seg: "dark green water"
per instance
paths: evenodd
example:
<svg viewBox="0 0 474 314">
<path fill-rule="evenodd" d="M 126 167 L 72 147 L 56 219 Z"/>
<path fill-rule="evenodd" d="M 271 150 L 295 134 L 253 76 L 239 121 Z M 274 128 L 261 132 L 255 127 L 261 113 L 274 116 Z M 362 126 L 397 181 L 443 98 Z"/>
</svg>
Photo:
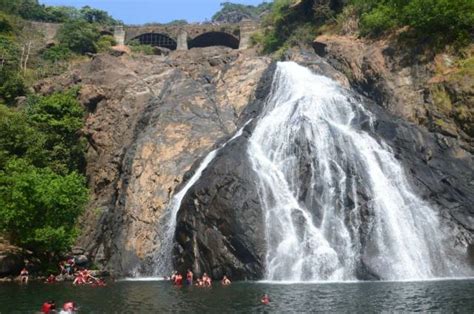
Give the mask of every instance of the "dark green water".
<svg viewBox="0 0 474 314">
<path fill-rule="evenodd" d="M 16 284 L 0 284 L 0 313 L 31 313 L 38 311 L 43 301 L 50 298 L 55 299 L 57 304 L 70 300 L 76 301 L 80 308 L 80 313 L 148 313 L 181 312 L 215 313 L 236 312 L 242 313 L 259 312 L 293 313 L 300 312 L 355 312 L 406 311 L 464 312 L 470 313 L 474 312 L 474 280 L 448 280 L 444 281 L 402 282 L 327 283 L 323 284 L 273 284 L 240 282 L 227 287 L 216 285 L 211 288 L 175 288 L 170 283 L 161 281 L 137 282 L 125 281 L 113 283 L 104 288 L 82 287 L 73 287 L 70 282 L 51 285 L 32 283 L 24 287 Z M 269 294 L 272 300 L 269 306 L 261 305 L 259 299 L 265 293 Z"/>
</svg>

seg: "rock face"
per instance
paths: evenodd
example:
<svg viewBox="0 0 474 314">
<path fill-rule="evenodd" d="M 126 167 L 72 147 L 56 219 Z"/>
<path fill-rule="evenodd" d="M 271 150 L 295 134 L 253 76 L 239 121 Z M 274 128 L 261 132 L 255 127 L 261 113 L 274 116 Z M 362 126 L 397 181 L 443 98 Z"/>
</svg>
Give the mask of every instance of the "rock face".
<svg viewBox="0 0 474 314">
<path fill-rule="evenodd" d="M 7 276 L 18 276 L 21 270 L 25 265 L 25 258 L 29 257 L 32 254 L 25 251 L 18 247 L 9 244 L 0 237 L 0 277 Z"/>
<path fill-rule="evenodd" d="M 177 218 L 176 238 L 177 244 L 174 254 L 174 258 L 177 269 L 184 272 L 187 268 L 191 268 L 198 274 L 206 272 L 219 280 L 225 274 L 229 275 L 236 279 L 257 279 L 262 277 L 264 269 L 265 248 L 263 218 L 257 184 L 258 180 L 246 155 L 248 137 L 255 124 L 255 119 L 246 126 L 242 135 L 229 143 L 219 152 L 215 159 L 206 169 L 203 173 L 200 180 L 188 191 Z M 241 118 L 242 122 L 254 119 L 262 107 L 271 86 L 274 67 L 270 67 L 262 78 L 253 103 L 247 107 Z"/>
<path fill-rule="evenodd" d="M 374 41 L 367 41 L 350 36 L 323 35 L 316 38 L 313 44 L 315 51 L 337 69 L 346 75 L 352 86 L 364 95 L 372 99 L 391 113 L 406 120 L 423 126 L 432 132 L 438 133 L 445 137 L 456 140 L 464 150 L 474 153 L 473 129 L 474 121 L 474 93 L 472 81 L 472 71 L 456 66 L 455 58 L 444 54 L 434 55 L 432 51 L 428 52 L 423 52 L 420 47 L 408 47 L 393 39 Z"/>
<path fill-rule="evenodd" d="M 174 256 L 176 267 L 181 271 L 191 268 L 198 273 L 207 272 L 218 278 L 225 274 L 229 275 L 236 279 L 262 279 L 265 264 L 265 245 L 261 207 L 256 185 L 256 174 L 252 171 L 247 154 L 247 144 L 255 123 L 254 119 L 246 128 L 242 136 L 225 146 L 203 173 L 200 179 L 187 193 L 179 211 Z M 388 143 L 394 150 L 397 158 L 402 163 L 416 193 L 439 210 L 444 225 L 448 227 L 453 236 L 450 240 L 452 247 L 460 247 L 465 253 L 466 263 L 472 256 L 472 245 L 474 238 L 474 210 L 473 175 L 474 163 L 471 155 L 460 147 L 456 141 L 436 133 L 432 133 L 395 115 L 374 102 L 366 99 L 367 106 L 377 117 L 374 135 Z M 349 81 L 322 59 L 308 52 L 302 53 L 296 52 L 287 57 L 309 67 L 316 72 L 333 78 L 348 86 Z M 255 117 L 261 110 L 271 80 L 265 75 L 255 101 L 249 108 L 248 117 Z M 364 262 L 363 257 L 356 272 L 359 279 L 377 279 L 378 277 Z M 358 192 L 360 198 L 358 206 L 363 209 L 367 201 L 363 188 Z M 369 216 L 361 219 L 369 220 Z"/>
<path fill-rule="evenodd" d="M 237 122 L 243 110 L 252 97 L 260 77 L 270 61 L 266 58 L 256 57 L 225 48 L 207 48 L 173 53 L 168 56 L 120 56 L 100 55 L 61 78 L 37 86 L 37 90 L 46 93 L 75 84 L 81 85 L 80 100 L 90 110 L 84 131 L 89 143 L 87 154 L 87 175 L 93 198 L 82 220 L 82 235 L 78 243 L 96 263 L 117 275 L 131 275 L 161 243 L 156 238 L 158 223 L 175 189 L 183 180 L 183 176 L 196 160 L 202 158 L 219 140 L 235 132 Z"/>
</svg>

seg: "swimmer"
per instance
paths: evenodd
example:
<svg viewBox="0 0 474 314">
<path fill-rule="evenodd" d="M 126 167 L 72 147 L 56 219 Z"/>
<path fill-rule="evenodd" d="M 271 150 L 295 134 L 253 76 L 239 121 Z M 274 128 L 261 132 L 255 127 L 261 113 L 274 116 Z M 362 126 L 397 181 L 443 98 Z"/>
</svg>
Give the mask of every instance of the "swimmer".
<svg viewBox="0 0 474 314">
<path fill-rule="evenodd" d="M 267 305 L 270 303 L 270 299 L 268 295 L 266 294 L 262 297 L 261 302 L 262 304 Z"/>
<path fill-rule="evenodd" d="M 29 273 L 27 269 L 25 268 L 23 268 L 20 273 L 20 279 L 21 283 L 23 283 L 27 284 L 29 279 Z"/>
<path fill-rule="evenodd" d="M 58 313 L 63 314 L 68 314 L 75 313 L 77 310 L 76 304 L 73 302 L 66 302 L 63 306 L 62 310 Z"/>
<path fill-rule="evenodd" d="M 221 284 L 225 286 L 230 285 L 231 283 L 230 279 L 227 279 L 229 278 L 225 275 L 224 275 L 221 281 Z"/>
<path fill-rule="evenodd" d="M 48 284 L 54 283 L 56 282 L 56 278 L 53 274 L 49 274 L 51 275 L 46 279 L 45 283 L 50 283 Z"/>
<path fill-rule="evenodd" d="M 192 286 L 193 282 L 193 272 L 189 269 L 187 270 L 186 279 L 186 284 L 190 286 Z"/>
<path fill-rule="evenodd" d="M 41 308 L 41 312 L 46 314 L 54 312 L 55 313 L 56 313 L 55 310 L 56 309 L 55 302 L 54 300 L 51 300 L 44 303 Z"/>
</svg>

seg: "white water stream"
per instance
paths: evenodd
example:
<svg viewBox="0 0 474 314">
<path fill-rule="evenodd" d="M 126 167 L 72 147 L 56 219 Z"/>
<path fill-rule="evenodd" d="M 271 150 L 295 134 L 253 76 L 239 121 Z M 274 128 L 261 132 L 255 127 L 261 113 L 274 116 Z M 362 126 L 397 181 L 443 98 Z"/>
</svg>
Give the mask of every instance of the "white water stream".
<svg viewBox="0 0 474 314">
<path fill-rule="evenodd" d="M 220 150 L 233 140 L 242 135 L 243 129 L 252 121 L 250 120 L 245 123 L 243 127 L 237 131 L 233 137 L 219 147 L 211 151 L 203 160 L 193 175 L 178 193 L 174 194 L 166 210 L 166 215 L 163 220 L 161 225 L 165 228 L 162 234 L 161 243 L 159 250 L 155 258 L 155 263 L 156 267 L 154 273 L 156 275 L 160 275 L 165 276 L 171 274 L 172 270 L 172 253 L 177 215 L 183 199 L 190 188 L 198 181 L 202 174 L 202 173 L 212 161 Z"/>
<path fill-rule="evenodd" d="M 370 113 L 335 82 L 325 77 L 314 74 L 309 70 L 292 62 L 280 62 L 277 68 L 271 93 L 250 140 L 248 155 L 260 180 L 260 197 L 264 207 L 267 249 L 266 262 L 266 279 L 280 281 L 354 280 L 358 270 L 365 268 L 382 279 L 389 280 L 423 279 L 462 275 L 462 267 L 451 254 L 437 216 L 433 208 L 414 194 L 401 166 L 388 146 L 359 127 L 360 121 L 365 119 L 370 128 L 373 118 Z"/>
</svg>

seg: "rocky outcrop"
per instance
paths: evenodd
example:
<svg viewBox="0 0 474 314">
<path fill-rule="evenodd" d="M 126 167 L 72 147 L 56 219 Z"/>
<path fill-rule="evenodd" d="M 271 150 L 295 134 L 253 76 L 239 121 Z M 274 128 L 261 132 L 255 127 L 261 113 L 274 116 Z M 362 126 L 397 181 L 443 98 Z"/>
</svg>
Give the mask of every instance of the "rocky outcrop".
<svg viewBox="0 0 474 314">
<path fill-rule="evenodd" d="M 315 39 L 313 46 L 317 54 L 322 56 L 334 67 L 346 75 L 353 87 L 366 96 L 372 99 L 395 115 L 411 122 L 422 125 L 432 132 L 438 133 L 446 137 L 452 138 L 459 142 L 462 148 L 473 154 L 474 144 L 472 126 L 474 122 L 474 92 L 472 88 L 472 71 L 469 67 L 469 60 L 464 68 L 456 63 L 456 57 L 445 54 L 435 55 L 432 50 L 424 52 L 420 46 L 412 47 L 394 38 L 372 41 L 357 38 L 353 36 L 321 35 Z"/>
<path fill-rule="evenodd" d="M 37 90 L 47 93 L 76 84 L 81 86 L 80 99 L 89 112 L 83 132 L 88 141 L 87 162 L 87 175 L 92 194 L 90 205 L 82 220 L 81 228 L 82 234 L 78 242 L 95 263 L 103 266 L 113 274 L 126 275 L 133 273 L 160 244 L 157 238 L 158 224 L 174 191 L 194 162 L 207 153 L 220 139 L 228 136 L 236 130 L 237 122 L 244 108 L 252 97 L 261 75 L 269 63 L 269 59 L 246 55 L 234 50 L 223 48 L 208 48 L 172 53 L 168 56 L 124 56 L 99 55 L 61 78 L 44 82 L 37 86 Z"/>
<path fill-rule="evenodd" d="M 241 118 L 241 123 L 251 121 L 245 127 L 241 136 L 227 143 L 225 147 L 221 149 L 214 160 L 204 171 L 200 179 L 187 193 L 177 218 L 176 237 L 176 245 L 173 259 L 178 270 L 185 272 L 187 268 L 191 268 L 198 274 L 206 272 L 219 280 L 224 274 L 229 275 L 236 279 L 257 279 L 263 277 L 265 253 L 265 229 L 263 225 L 263 218 L 257 184 L 258 180 L 246 155 L 248 138 L 255 125 L 255 119 L 262 107 L 271 86 L 274 67 L 270 67 L 263 76 L 256 94 L 256 98 L 246 109 Z"/>
<path fill-rule="evenodd" d="M 25 265 L 26 259 L 31 257 L 32 253 L 10 244 L 6 241 L 0 237 L 0 277 L 9 276 L 18 276 L 21 270 Z"/>
</svg>

